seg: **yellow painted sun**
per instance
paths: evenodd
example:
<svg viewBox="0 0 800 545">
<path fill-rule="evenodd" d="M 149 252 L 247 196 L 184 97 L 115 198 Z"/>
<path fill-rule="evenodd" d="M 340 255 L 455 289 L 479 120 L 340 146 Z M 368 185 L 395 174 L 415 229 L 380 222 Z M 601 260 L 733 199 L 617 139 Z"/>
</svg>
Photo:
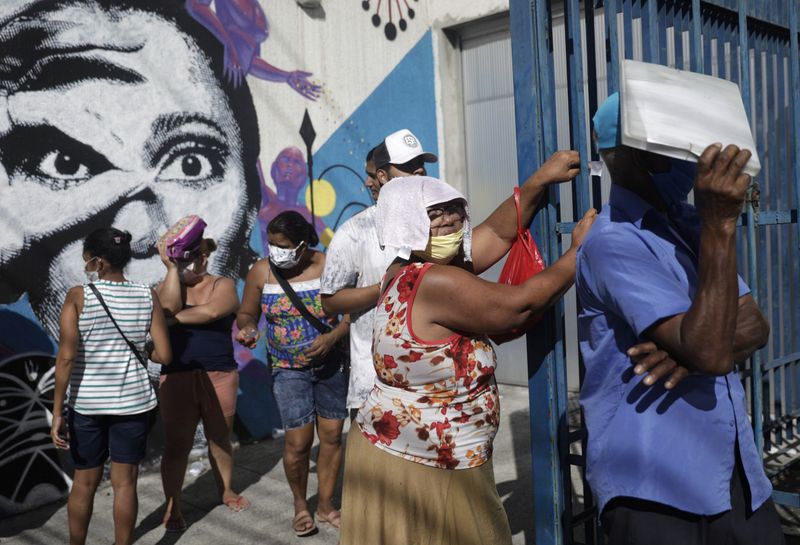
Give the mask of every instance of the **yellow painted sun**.
<svg viewBox="0 0 800 545">
<path fill-rule="evenodd" d="M 314 182 L 314 212 L 317 217 L 323 217 L 329 215 L 335 209 L 336 203 L 336 192 L 332 184 L 324 179 L 316 179 Z M 305 200 L 307 208 L 311 211 L 311 191 L 310 186 L 306 188 Z"/>
</svg>

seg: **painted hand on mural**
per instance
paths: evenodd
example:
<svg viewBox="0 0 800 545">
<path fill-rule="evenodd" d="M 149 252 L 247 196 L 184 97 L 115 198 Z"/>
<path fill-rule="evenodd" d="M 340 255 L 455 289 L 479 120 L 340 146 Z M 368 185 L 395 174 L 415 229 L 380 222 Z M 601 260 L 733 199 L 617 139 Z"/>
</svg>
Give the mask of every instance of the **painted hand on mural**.
<svg viewBox="0 0 800 545">
<path fill-rule="evenodd" d="M 262 80 L 286 83 L 300 95 L 310 100 L 316 100 L 320 95 L 322 87 L 307 80 L 313 73 L 301 71 L 285 71 L 272 65 L 261 58 L 261 45 L 269 36 L 269 24 L 258 0 L 186 0 L 186 9 L 193 17 L 210 31 L 224 46 L 224 76 L 235 86 L 239 86 L 248 73 Z M 215 9 L 210 9 L 213 1 Z"/>
<path fill-rule="evenodd" d="M 317 99 L 321 91 L 321 87 L 312 83 L 307 78 L 312 75 L 311 73 L 302 71 L 295 71 L 290 73 L 287 78 L 287 83 L 297 92 L 306 98 L 313 100 Z"/>
</svg>

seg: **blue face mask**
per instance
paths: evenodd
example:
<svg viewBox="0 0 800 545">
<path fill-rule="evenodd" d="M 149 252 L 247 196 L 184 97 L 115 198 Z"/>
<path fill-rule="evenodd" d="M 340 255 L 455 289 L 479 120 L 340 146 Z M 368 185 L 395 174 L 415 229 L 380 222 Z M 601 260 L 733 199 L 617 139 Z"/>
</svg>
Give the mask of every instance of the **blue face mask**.
<svg viewBox="0 0 800 545">
<path fill-rule="evenodd" d="M 668 207 L 685 201 L 689 193 L 693 188 L 696 171 L 696 163 L 670 158 L 671 169 L 667 172 L 661 173 L 650 173 L 653 182 L 659 194 Z"/>
</svg>

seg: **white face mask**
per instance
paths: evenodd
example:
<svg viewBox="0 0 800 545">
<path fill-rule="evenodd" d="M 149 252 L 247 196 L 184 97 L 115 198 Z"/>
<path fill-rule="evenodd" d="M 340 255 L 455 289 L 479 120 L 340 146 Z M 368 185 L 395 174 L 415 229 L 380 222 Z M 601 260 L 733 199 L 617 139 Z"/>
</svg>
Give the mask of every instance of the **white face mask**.
<svg viewBox="0 0 800 545">
<path fill-rule="evenodd" d="M 268 245 L 269 249 L 269 260 L 277 267 L 283 269 L 290 269 L 298 265 L 303 254 L 305 242 L 301 242 L 296 248 L 288 249 L 272 245 Z"/>
<path fill-rule="evenodd" d="M 89 283 L 94 283 L 100 280 L 98 271 L 90 271 L 85 269 L 86 278 Z M 89 259 L 85 264 L 85 267 L 89 265 L 93 261 L 94 261 L 98 258 L 96 257 Z"/>
<path fill-rule="evenodd" d="M 196 266 L 194 261 L 186 266 L 179 269 L 179 274 L 181 282 L 185 284 L 194 282 L 196 280 L 201 276 L 195 272 Z"/>
</svg>

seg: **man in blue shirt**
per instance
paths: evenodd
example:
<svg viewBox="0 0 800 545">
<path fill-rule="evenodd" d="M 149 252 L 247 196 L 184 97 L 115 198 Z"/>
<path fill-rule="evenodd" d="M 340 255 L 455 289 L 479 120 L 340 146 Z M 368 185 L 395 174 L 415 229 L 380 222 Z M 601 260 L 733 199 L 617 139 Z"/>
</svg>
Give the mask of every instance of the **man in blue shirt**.
<svg viewBox="0 0 800 545">
<path fill-rule="evenodd" d="M 580 303 L 578 334 L 586 371 L 580 397 L 588 430 L 587 477 L 597 500 L 608 543 L 629 545 L 722 544 L 770 545 L 784 543 L 779 520 L 770 496 L 772 487 L 764 472 L 745 407 L 745 393 L 734 366 L 766 343 L 770 329 L 736 270 L 736 226 L 750 178 L 741 172 L 752 153 L 733 146 L 710 145 L 703 153 L 697 166 L 619 144 L 619 98 L 613 94 L 594 117 L 597 144 L 613 182 L 610 198 L 577 253 L 576 289 Z M 648 340 L 670 355 L 654 370 L 626 348 Z M 697 209 L 683 202 L 693 187 Z"/>
</svg>

